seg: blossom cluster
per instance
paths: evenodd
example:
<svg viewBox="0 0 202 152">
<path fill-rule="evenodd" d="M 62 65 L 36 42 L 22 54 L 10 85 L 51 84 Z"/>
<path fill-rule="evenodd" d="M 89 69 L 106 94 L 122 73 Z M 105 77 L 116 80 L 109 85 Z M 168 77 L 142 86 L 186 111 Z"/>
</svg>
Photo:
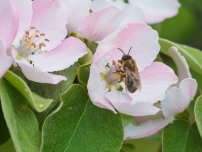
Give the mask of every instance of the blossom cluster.
<svg viewBox="0 0 202 152">
<path fill-rule="evenodd" d="M 64 70 L 71 66 L 87 53 L 87 47 L 85 41 L 92 41 L 98 44 L 93 57 L 93 62 L 90 67 L 90 73 L 87 87 L 90 99 L 96 106 L 133 117 L 137 124 L 127 124 L 124 128 L 125 139 L 142 138 L 154 134 L 167 125 L 172 122 L 176 114 L 184 111 L 196 93 L 197 83 L 191 76 L 188 65 L 183 56 L 179 53 L 177 48 L 173 47 L 168 50 L 170 56 L 176 64 L 178 71 L 178 77 L 170 67 L 161 62 L 155 60 L 160 51 L 159 38 L 158 33 L 148 25 L 160 22 L 177 14 L 180 5 L 177 0 L 129 0 L 127 4 L 120 0 L 34 0 L 0 0 L 0 77 L 4 75 L 11 66 L 20 67 L 25 77 L 29 80 L 40 83 L 57 84 L 68 79 L 62 75 L 58 75 L 52 72 Z M 129 56 L 130 63 L 134 64 L 136 71 L 125 70 L 122 63 L 124 55 Z M 129 82 L 136 83 L 132 87 L 136 86 L 132 92 L 128 89 Z M 125 81 L 130 78 L 134 80 Z M 83 42 L 80 37 L 85 39 Z M 135 81 L 137 78 L 139 83 Z"/>
</svg>

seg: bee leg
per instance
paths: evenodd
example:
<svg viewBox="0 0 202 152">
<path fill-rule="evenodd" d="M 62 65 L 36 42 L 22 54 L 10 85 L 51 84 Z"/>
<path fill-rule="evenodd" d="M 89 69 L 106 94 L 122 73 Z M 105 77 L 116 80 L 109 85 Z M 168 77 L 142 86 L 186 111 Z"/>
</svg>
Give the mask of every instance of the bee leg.
<svg viewBox="0 0 202 152">
<path fill-rule="evenodd" d="M 125 90 L 127 94 L 128 92 L 128 91 L 126 83 L 124 83 L 125 85 Z"/>
<path fill-rule="evenodd" d="M 116 65 L 116 63 L 113 59 L 112 64 L 112 65 Z"/>
<path fill-rule="evenodd" d="M 120 70 L 116 70 L 116 71 L 112 73 L 117 73 L 123 76 L 125 76 L 126 75 L 124 71 Z"/>
</svg>

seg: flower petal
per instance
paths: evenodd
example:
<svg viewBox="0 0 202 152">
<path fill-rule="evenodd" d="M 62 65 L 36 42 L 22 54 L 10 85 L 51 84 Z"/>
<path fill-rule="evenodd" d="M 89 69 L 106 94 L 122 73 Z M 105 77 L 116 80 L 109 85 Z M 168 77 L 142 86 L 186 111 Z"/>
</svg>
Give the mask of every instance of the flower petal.
<svg viewBox="0 0 202 152">
<path fill-rule="evenodd" d="M 99 11 L 103 9 L 106 9 L 108 7 L 113 6 L 121 10 L 120 15 L 123 16 L 121 23 L 121 25 L 120 26 L 128 24 L 134 22 L 141 22 L 139 21 L 143 22 L 144 20 L 144 15 L 141 10 L 137 7 L 133 6 L 123 2 L 124 1 L 116 1 L 100 0 L 96 0 L 92 1 L 91 9 L 94 13 L 94 11 Z"/>
<path fill-rule="evenodd" d="M 172 69 L 166 65 L 162 63 L 158 62 L 154 62 L 149 66 L 145 68 L 142 72 L 140 72 L 141 85 L 142 85 L 141 91 L 136 91 L 135 93 L 131 93 L 130 95 L 133 99 L 133 102 L 137 103 L 142 102 L 154 104 L 155 103 L 158 101 L 162 100 L 165 98 L 166 92 L 169 87 L 177 82 L 177 77 Z"/>
<path fill-rule="evenodd" d="M 112 91 L 106 93 L 105 95 L 110 102 L 117 111 L 124 114 L 134 116 L 138 116 L 153 115 L 159 112 L 160 109 L 154 106 L 150 103 L 136 103 L 132 102 L 132 98 L 126 93 L 123 93 L 114 89 L 110 90 Z"/>
<path fill-rule="evenodd" d="M 114 33 L 99 43 L 97 50 L 94 56 L 94 60 L 95 62 L 101 58 L 108 53 L 112 55 L 114 60 L 122 59 L 121 58 L 123 54 L 123 53 L 116 49 L 118 48 L 122 49 L 125 53 L 126 55 L 131 47 L 132 47 L 130 54 L 135 60 L 137 64 L 139 71 L 143 70 L 146 66 L 150 65 L 151 63 L 156 57 L 160 49 L 160 47 L 158 41 L 159 40 L 158 33 L 150 27 L 145 24 L 141 23 L 134 23 L 128 25 L 119 32 L 115 33 Z"/>
<path fill-rule="evenodd" d="M 98 11 L 102 9 L 104 9 L 108 7 L 113 6 L 119 9 L 124 9 L 124 8 L 126 4 L 124 2 L 120 1 L 113 1 L 109 0 L 111 1 L 107 0 L 93 0 L 91 4 L 91 7 L 92 11 Z"/>
<path fill-rule="evenodd" d="M 106 84 L 101 80 L 100 73 L 98 67 L 94 64 L 92 64 L 90 68 L 90 73 L 87 87 L 88 89 L 89 96 L 91 100 L 93 103 L 94 104 L 99 107 L 111 110 L 115 113 L 116 113 L 115 109 L 113 107 L 110 103 L 108 99 L 105 96 L 106 91 L 107 93 Z"/>
<path fill-rule="evenodd" d="M 110 7 L 109 7 L 93 13 L 86 17 L 82 23 L 81 22 L 80 30 L 79 30 L 81 34 L 82 35 L 87 38 L 93 41 L 99 41 L 101 40 L 108 35 L 113 32 L 118 28 L 121 23 L 122 17 L 120 14 L 120 10 L 117 8 L 112 6 Z"/>
<path fill-rule="evenodd" d="M 124 138 L 125 140 L 130 139 L 134 139 L 147 137 L 152 135 L 156 133 L 166 126 L 170 123 L 172 122 L 173 118 L 169 118 L 171 119 L 161 119 L 151 120 L 141 124 L 137 126 L 130 124 L 126 126 L 125 125 L 124 132 Z"/>
<path fill-rule="evenodd" d="M 187 78 L 187 79 L 182 80 L 180 84 L 179 88 L 175 86 L 168 89 L 165 99 L 161 102 L 161 106 L 162 110 L 163 113 L 166 118 L 172 117 L 179 113 L 183 112 L 188 106 L 191 100 L 192 100 L 196 93 L 197 88 L 197 84 L 195 80 L 191 78 Z"/>
<path fill-rule="evenodd" d="M 31 57 L 31 61 L 32 60 L 35 67 L 40 69 L 44 71 L 50 72 L 59 71 L 63 70 L 69 67 L 75 63 L 79 58 L 83 56 L 87 53 L 87 49 L 85 44 L 81 41 L 79 39 L 72 37 L 68 37 L 70 38 L 65 39 L 58 47 L 46 53 L 36 54 Z"/>
<path fill-rule="evenodd" d="M 171 47 L 168 51 L 169 55 L 174 61 L 177 67 L 178 71 L 179 82 L 180 82 L 184 79 L 187 78 L 191 78 L 191 74 L 189 70 L 189 67 L 184 57 L 181 55 L 176 47 Z"/>
<path fill-rule="evenodd" d="M 42 83 L 57 84 L 62 81 L 65 80 L 67 80 L 66 77 L 49 73 L 42 71 L 41 70 L 30 66 L 23 63 L 18 62 L 18 64 L 21 68 L 23 73 L 27 79 L 35 82 Z"/>
<path fill-rule="evenodd" d="M 66 14 L 67 28 L 69 32 L 73 32 L 77 33 L 78 31 L 79 26 L 83 20 L 90 12 L 89 12 L 91 4 L 91 1 L 89 0 L 60 0 L 63 7 L 64 7 Z"/>
<path fill-rule="evenodd" d="M 66 23 L 66 21 L 64 17 L 65 13 L 60 4 L 58 0 L 34 0 L 33 3 L 33 17 L 31 26 L 36 27 L 41 33 L 45 33 L 47 38 L 50 40 L 46 47 L 47 50 L 50 50 L 54 48 L 60 44 L 63 39 L 67 36 Z"/>
<path fill-rule="evenodd" d="M 32 8 L 32 1 L 30 0 L 10 0 L 14 6 L 19 15 L 19 25 L 17 34 L 15 38 L 14 45 L 17 46 L 19 45 L 20 41 L 22 38 L 26 30 L 28 30 L 30 26 L 32 18 L 33 13 Z"/>
<path fill-rule="evenodd" d="M 0 27 L 0 32 L 1 40 L 5 43 L 6 47 L 10 47 L 11 44 L 14 39 L 17 32 L 18 26 L 19 17 L 17 11 L 16 13 L 15 9 L 12 4 L 9 0 L 1 0 L 0 3 L 0 18 L 1 22 Z"/>
<path fill-rule="evenodd" d="M 4 77 L 3 76 L 10 67 L 11 66 L 13 61 L 12 58 L 6 55 L 6 49 L 2 41 L 0 41 L 0 78 Z"/>
<path fill-rule="evenodd" d="M 142 0 L 129 0 L 129 1 L 131 4 L 140 8 L 144 14 L 146 19 L 147 23 L 155 23 L 160 22 L 167 18 L 169 18 L 176 15 L 180 6 L 179 2 L 176 0 Z"/>
<path fill-rule="evenodd" d="M 141 10 L 137 7 L 129 5 L 125 5 L 125 6 L 121 13 L 122 15 L 123 16 L 124 16 L 120 26 L 121 26 L 128 25 L 126 24 L 137 22 L 135 23 L 141 22 L 139 23 L 144 22 L 145 22 L 144 15 Z"/>
</svg>

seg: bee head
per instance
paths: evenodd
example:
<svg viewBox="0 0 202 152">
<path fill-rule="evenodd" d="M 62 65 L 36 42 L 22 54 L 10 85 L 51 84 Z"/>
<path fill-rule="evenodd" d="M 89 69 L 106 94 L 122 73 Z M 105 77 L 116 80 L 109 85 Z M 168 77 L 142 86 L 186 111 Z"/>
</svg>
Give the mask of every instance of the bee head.
<svg viewBox="0 0 202 152">
<path fill-rule="evenodd" d="M 122 58 L 123 61 L 129 60 L 133 58 L 131 56 L 127 54 L 128 55 L 123 55 Z"/>
<path fill-rule="evenodd" d="M 125 54 L 123 50 L 119 48 L 116 49 L 120 50 L 123 54 L 122 59 L 122 61 L 126 61 L 131 59 L 133 58 L 129 55 L 132 48 L 132 46 L 128 52 L 128 54 Z"/>
</svg>

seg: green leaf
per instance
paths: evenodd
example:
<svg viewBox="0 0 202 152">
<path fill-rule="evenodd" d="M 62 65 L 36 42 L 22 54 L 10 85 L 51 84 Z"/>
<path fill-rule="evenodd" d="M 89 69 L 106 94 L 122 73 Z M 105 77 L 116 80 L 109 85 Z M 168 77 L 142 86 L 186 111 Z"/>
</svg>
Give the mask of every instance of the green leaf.
<svg viewBox="0 0 202 152">
<path fill-rule="evenodd" d="M 80 67 L 79 65 L 78 72 L 77 73 L 79 82 L 83 85 L 86 86 L 89 78 L 90 69 L 90 65 L 81 65 Z"/>
<path fill-rule="evenodd" d="M 15 148 L 17 152 L 38 152 L 39 148 L 39 142 L 40 144 L 39 137 L 39 129 L 37 120 L 33 112 L 28 108 L 26 99 L 9 83 L 5 80 L 1 79 L 3 80 L 0 80 L 0 89 L 1 103 L 5 119 L 11 135 Z"/>
<path fill-rule="evenodd" d="M 185 152 L 202 152 L 202 140 L 200 136 L 199 132 L 195 123 L 194 123 L 189 130 L 189 131 L 186 142 L 185 147 Z"/>
<path fill-rule="evenodd" d="M 134 152 L 136 148 L 135 147 L 133 144 L 129 143 L 124 143 L 122 146 L 121 150 L 119 151 L 122 152 Z"/>
<path fill-rule="evenodd" d="M 1 129 L 0 134 L 0 145 L 4 144 L 7 140 L 8 142 L 8 140 L 10 137 L 9 131 L 4 118 L 1 106 L 0 107 L 0 131 Z"/>
<path fill-rule="evenodd" d="M 202 138 L 202 96 L 199 96 L 196 101 L 194 110 L 195 114 L 195 117 L 198 128 L 201 136 Z"/>
<path fill-rule="evenodd" d="M 159 41 L 159 42 L 161 46 L 161 50 L 164 54 L 168 55 L 168 52 L 167 52 L 170 47 L 174 46 L 178 48 L 180 53 L 185 57 L 191 69 L 192 69 L 196 72 L 202 75 L 202 52 L 200 50 L 193 48 L 183 45 L 177 44 L 171 41 L 161 38 Z"/>
<path fill-rule="evenodd" d="M 151 139 L 151 136 L 150 138 L 146 138 L 133 140 L 125 141 L 125 143 L 124 143 L 122 148 L 120 152 L 157 152 L 159 151 L 161 147 L 161 143 L 160 139 L 156 140 L 155 138 L 155 140 Z"/>
<path fill-rule="evenodd" d="M 202 150 L 202 140 L 200 136 L 199 132 L 195 123 L 192 124 L 192 125 L 185 121 L 181 120 L 175 120 L 174 123 L 165 128 L 163 134 L 163 152 L 201 152 Z"/>
<path fill-rule="evenodd" d="M 86 55 L 79 59 L 79 63 L 80 65 L 84 65 L 85 63 L 85 65 L 90 64 L 92 63 L 93 55 L 90 49 L 87 49 L 88 53 Z"/>
<path fill-rule="evenodd" d="M 30 81 L 29 80 L 28 84 L 32 91 L 45 98 L 55 99 L 54 100 L 54 101 L 58 101 L 62 93 L 63 93 L 71 86 L 75 79 L 77 72 L 77 63 L 69 68 L 62 71 L 56 72 L 56 74 L 62 75 L 67 77 L 67 81 L 63 81 L 56 85 L 52 84 L 43 84 Z"/>
<path fill-rule="evenodd" d="M 56 111 L 47 117 L 42 128 L 42 143 L 40 151 L 43 152 L 94 152 L 119 152 L 123 141 L 123 128 L 121 118 L 119 114 L 115 115 L 110 111 L 98 108 L 91 103 L 87 95 L 87 91 L 82 86 L 78 85 L 72 85 L 64 94 L 61 98 L 62 106 Z M 58 144 L 52 144 L 56 142 Z"/>
<path fill-rule="evenodd" d="M 18 76 L 12 72 L 10 71 L 8 71 L 4 76 L 5 79 L 18 91 L 25 97 L 27 102 L 38 112 L 41 112 L 45 110 L 49 107 L 53 100 L 51 99 L 45 99 L 39 96 L 31 91 L 26 83 Z"/>
<path fill-rule="evenodd" d="M 74 64 L 74 65 L 69 68 L 62 71 L 56 72 L 56 74 L 63 75 L 67 77 L 67 81 L 63 81 L 58 84 L 54 85 L 55 84 L 43 84 L 30 81 L 27 81 L 28 85 L 31 89 L 34 93 L 35 92 L 41 96 L 45 98 L 50 98 L 54 100 L 54 102 L 50 105 L 48 109 L 42 113 L 38 114 L 37 113 L 37 118 L 39 121 L 41 126 L 44 120 L 47 116 L 49 114 L 56 109 L 58 105 L 60 100 L 60 96 L 71 86 L 75 79 L 77 73 L 77 69 L 78 69 L 77 63 Z"/>
<path fill-rule="evenodd" d="M 173 122 L 174 123 L 170 125 L 165 128 L 163 132 L 163 140 L 162 138 L 163 146 L 163 152 L 185 152 L 185 147 L 186 137 L 187 137 L 190 126 L 191 125 L 187 122 L 182 120 L 177 120 Z"/>
<path fill-rule="evenodd" d="M 0 152 L 16 152 L 16 151 L 13 144 L 11 139 L 9 140 L 5 143 L 6 144 L 0 145 Z"/>
<path fill-rule="evenodd" d="M 202 75 L 195 72 L 196 71 L 191 70 L 192 77 L 195 79 L 196 79 L 198 85 L 198 89 L 201 93 L 202 91 Z"/>
</svg>

